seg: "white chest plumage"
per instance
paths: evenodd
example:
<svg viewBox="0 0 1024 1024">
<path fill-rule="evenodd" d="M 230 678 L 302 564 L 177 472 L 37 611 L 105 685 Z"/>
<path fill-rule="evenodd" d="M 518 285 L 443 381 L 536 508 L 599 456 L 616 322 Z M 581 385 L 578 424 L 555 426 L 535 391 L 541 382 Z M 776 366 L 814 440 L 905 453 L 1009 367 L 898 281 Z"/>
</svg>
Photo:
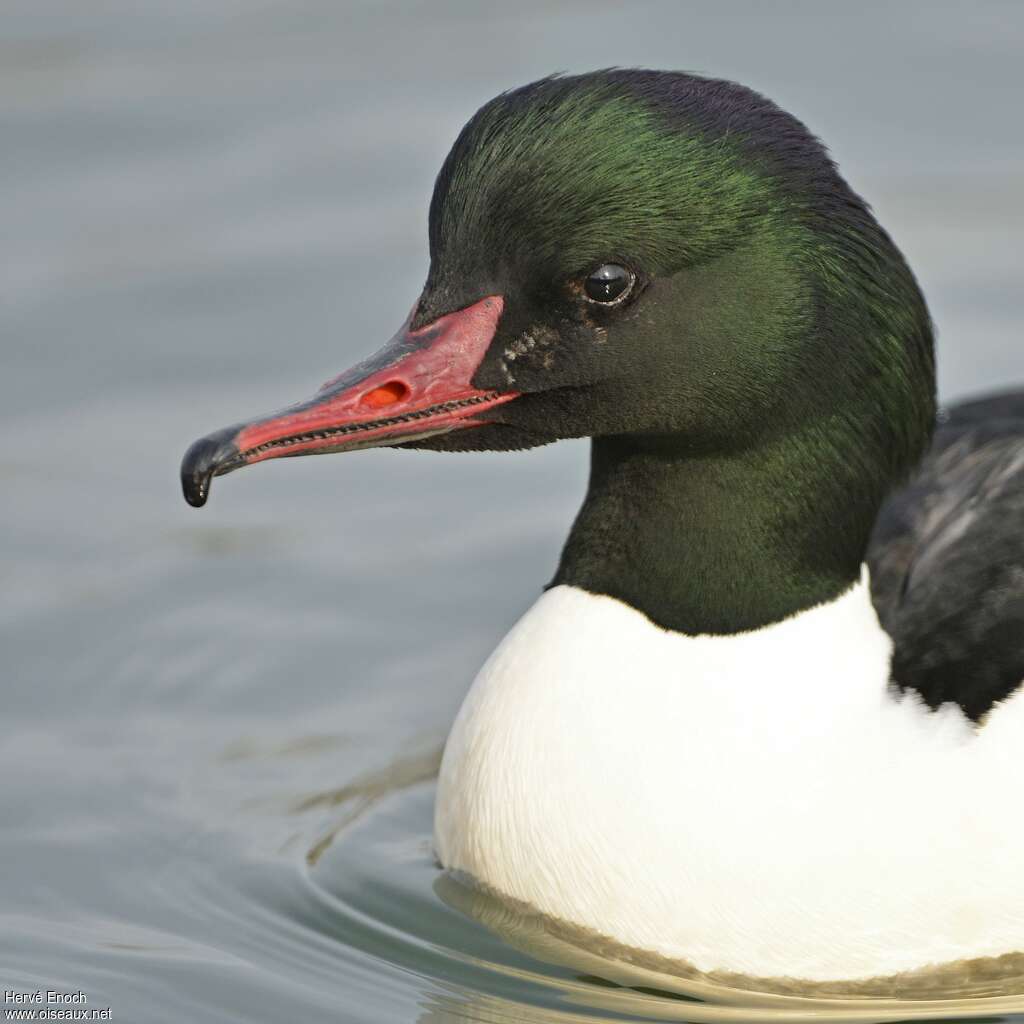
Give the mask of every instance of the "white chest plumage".
<svg viewBox="0 0 1024 1024">
<path fill-rule="evenodd" d="M 979 731 L 952 705 L 931 713 L 914 697 L 899 698 L 887 687 L 890 645 L 874 614 L 866 578 L 835 601 L 759 631 L 728 637 L 688 637 L 664 631 L 621 602 L 560 585 L 544 594 L 502 642 L 478 675 L 450 734 L 440 775 L 434 839 L 441 862 L 535 908 L 633 947 L 688 961 L 700 969 L 825 980 L 873 977 L 955 960 L 1024 950 L 1024 814 L 1024 700 L 1018 695 L 997 708 Z"/>
</svg>

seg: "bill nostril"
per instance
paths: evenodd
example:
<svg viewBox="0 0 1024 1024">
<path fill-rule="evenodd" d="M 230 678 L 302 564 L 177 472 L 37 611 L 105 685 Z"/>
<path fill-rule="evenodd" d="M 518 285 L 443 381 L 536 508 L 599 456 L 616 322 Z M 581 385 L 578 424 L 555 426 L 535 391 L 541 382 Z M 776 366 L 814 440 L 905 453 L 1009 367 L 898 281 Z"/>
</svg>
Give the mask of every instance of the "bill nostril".
<svg viewBox="0 0 1024 1024">
<path fill-rule="evenodd" d="M 412 390 L 403 382 L 395 380 L 386 383 L 370 390 L 361 397 L 359 404 L 373 408 L 379 408 L 391 405 L 409 398 Z"/>
</svg>

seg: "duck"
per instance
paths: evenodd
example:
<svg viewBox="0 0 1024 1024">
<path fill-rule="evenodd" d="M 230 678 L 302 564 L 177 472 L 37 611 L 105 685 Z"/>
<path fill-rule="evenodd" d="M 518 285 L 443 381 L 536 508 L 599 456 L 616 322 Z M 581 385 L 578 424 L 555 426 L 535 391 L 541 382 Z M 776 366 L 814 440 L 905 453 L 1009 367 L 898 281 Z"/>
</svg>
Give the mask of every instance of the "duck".
<svg viewBox="0 0 1024 1024">
<path fill-rule="evenodd" d="M 925 299 L 903 255 L 809 128 L 767 98 L 740 84 L 681 72 L 609 69 L 548 77 L 498 95 L 470 117 L 439 171 L 429 208 L 429 274 L 410 315 L 381 351 L 321 387 L 309 401 L 207 434 L 188 449 L 180 470 L 186 501 L 202 507 L 214 477 L 271 459 L 384 447 L 449 451 L 518 451 L 570 438 L 590 438 L 590 480 L 553 577 L 473 680 L 445 746 L 437 787 L 433 845 L 443 870 L 620 949 L 735 977 L 823 982 L 889 978 L 965 962 L 1000 963 L 1024 953 L 1024 539 L 1024 390 L 1011 390 L 937 410 L 933 329 Z"/>
</svg>

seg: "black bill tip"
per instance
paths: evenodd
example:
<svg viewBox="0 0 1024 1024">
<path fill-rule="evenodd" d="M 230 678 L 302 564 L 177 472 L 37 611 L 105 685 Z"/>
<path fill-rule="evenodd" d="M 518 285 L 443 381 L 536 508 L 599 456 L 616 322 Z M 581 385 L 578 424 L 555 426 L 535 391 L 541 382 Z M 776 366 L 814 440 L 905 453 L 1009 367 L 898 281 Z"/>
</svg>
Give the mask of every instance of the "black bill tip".
<svg viewBox="0 0 1024 1024">
<path fill-rule="evenodd" d="M 207 501 L 213 476 L 222 474 L 243 464 L 234 441 L 237 432 L 236 428 L 228 428 L 200 439 L 193 443 L 186 452 L 181 465 L 181 478 L 183 493 L 187 504 L 197 508 L 204 506 Z"/>
</svg>

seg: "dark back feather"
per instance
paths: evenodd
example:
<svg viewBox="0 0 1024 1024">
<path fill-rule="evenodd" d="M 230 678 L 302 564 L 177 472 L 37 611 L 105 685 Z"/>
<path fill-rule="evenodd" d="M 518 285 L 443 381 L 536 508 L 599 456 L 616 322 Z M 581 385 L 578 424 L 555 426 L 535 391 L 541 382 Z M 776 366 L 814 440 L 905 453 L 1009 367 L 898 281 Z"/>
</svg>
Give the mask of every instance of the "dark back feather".
<svg viewBox="0 0 1024 1024">
<path fill-rule="evenodd" d="M 913 480 L 884 504 L 868 552 L 874 600 L 881 622 L 894 640 L 893 678 L 902 687 L 918 691 L 931 708 L 952 700 L 976 721 L 1021 686 L 1024 676 L 1024 390 L 969 401 L 941 412 L 933 445 Z"/>
</svg>

